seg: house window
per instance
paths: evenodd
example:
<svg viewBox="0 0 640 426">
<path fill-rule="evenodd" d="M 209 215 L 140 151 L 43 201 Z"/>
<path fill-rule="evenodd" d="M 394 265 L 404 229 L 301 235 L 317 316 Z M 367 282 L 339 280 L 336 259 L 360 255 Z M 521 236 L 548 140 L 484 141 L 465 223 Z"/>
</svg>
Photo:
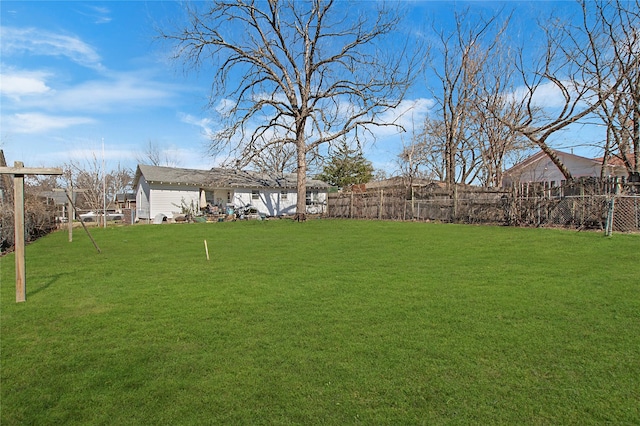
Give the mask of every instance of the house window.
<svg viewBox="0 0 640 426">
<path fill-rule="evenodd" d="M 258 190 L 252 190 L 251 196 L 252 200 L 259 200 L 260 196 L 259 196 L 260 194 Z"/>
<path fill-rule="evenodd" d="M 231 191 L 227 191 L 227 203 L 231 203 Z"/>
<path fill-rule="evenodd" d="M 287 200 L 288 198 L 288 192 L 286 191 L 281 191 L 280 195 L 280 199 L 283 200 Z"/>
<path fill-rule="evenodd" d="M 306 205 L 311 205 L 317 203 L 318 199 L 318 192 L 316 191 L 307 191 L 306 194 Z"/>
</svg>

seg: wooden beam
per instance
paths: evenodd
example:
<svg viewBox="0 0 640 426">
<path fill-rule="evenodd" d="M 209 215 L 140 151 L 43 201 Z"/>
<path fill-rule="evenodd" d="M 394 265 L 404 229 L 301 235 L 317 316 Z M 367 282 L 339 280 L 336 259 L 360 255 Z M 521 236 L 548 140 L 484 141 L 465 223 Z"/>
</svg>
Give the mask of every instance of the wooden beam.
<svg viewBox="0 0 640 426">
<path fill-rule="evenodd" d="M 0 174 L 27 175 L 25 174 L 36 175 L 62 175 L 63 173 L 62 169 L 58 168 L 43 168 L 21 167 L 0 167 Z"/>
</svg>

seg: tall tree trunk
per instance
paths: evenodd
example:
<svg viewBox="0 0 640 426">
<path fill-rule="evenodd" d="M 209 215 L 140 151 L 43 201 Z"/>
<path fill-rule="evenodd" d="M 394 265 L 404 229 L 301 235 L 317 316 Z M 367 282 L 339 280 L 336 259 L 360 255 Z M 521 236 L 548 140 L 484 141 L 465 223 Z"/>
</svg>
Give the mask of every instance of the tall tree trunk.
<svg viewBox="0 0 640 426">
<path fill-rule="evenodd" d="M 306 171 L 307 167 L 306 160 L 306 145 L 303 132 L 299 130 L 296 143 L 297 157 L 297 196 L 296 213 L 294 219 L 298 221 L 306 221 Z"/>
<path fill-rule="evenodd" d="M 634 155 L 634 162 L 632 172 L 629 174 L 633 181 L 640 181 L 640 97 L 636 99 L 633 115 L 633 139 L 632 143 Z M 636 87 L 636 92 L 640 94 L 640 79 L 638 77 Z"/>
</svg>

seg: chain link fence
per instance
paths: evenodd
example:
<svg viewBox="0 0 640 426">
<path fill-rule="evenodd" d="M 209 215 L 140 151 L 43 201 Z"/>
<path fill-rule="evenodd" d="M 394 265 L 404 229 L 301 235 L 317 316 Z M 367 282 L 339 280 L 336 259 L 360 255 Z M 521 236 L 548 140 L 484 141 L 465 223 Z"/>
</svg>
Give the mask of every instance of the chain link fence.
<svg viewBox="0 0 640 426">
<path fill-rule="evenodd" d="M 612 198 L 610 202 L 611 204 L 611 215 L 608 222 L 608 229 L 620 232 L 636 232 L 640 231 L 640 196 L 629 196 L 621 195 Z"/>
<path fill-rule="evenodd" d="M 612 186 L 604 186 L 596 188 L 592 185 L 579 186 L 574 185 L 563 187 L 515 188 L 496 190 L 466 187 L 446 193 L 440 189 L 432 190 L 409 191 L 405 188 L 378 189 L 373 191 L 354 191 L 329 194 L 327 216 L 338 218 L 435 221 L 474 224 L 498 224 L 512 226 L 557 227 L 576 229 L 607 230 L 611 232 L 640 232 L 640 194 Z"/>
</svg>

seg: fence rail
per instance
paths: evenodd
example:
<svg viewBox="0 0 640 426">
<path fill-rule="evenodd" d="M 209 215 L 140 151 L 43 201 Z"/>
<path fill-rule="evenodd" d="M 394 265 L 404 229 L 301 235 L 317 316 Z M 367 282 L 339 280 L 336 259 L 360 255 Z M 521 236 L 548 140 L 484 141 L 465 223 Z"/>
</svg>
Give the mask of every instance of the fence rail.
<svg viewBox="0 0 640 426">
<path fill-rule="evenodd" d="M 367 192 L 344 192 L 329 194 L 327 216 L 338 218 L 437 221 L 476 224 L 500 224 L 512 226 L 561 227 L 576 229 L 595 229 L 619 232 L 640 232 L 640 194 L 593 194 L 583 191 L 582 195 L 555 195 L 549 191 L 544 191 L 538 194 L 516 191 L 487 191 L 457 192 L 447 195 L 432 193 L 430 198 L 416 199 L 406 199 L 406 189 L 400 190 L 379 190 Z"/>
</svg>

